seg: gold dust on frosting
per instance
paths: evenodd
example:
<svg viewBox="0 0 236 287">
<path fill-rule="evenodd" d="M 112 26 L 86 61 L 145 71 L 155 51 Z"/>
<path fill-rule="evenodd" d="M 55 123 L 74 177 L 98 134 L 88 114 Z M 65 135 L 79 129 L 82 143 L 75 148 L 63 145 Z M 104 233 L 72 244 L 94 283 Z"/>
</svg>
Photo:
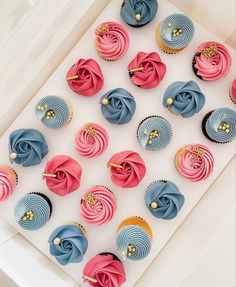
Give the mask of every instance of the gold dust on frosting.
<svg viewBox="0 0 236 287">
<path fill-rule="evenodd" d="M 96 31 L 104 33 L 109 31 L 109 26 L 106 24 L 102 25 L 96 29 L 98 30 Z"/>
<path fill-rule="evenodd" d="M 204 49 L 201 53 L 204 57 L 209 58 L 215 56 L 217 52 L 217 48 L 216 44 L 212 43 L 214 44 L 211 44 L 208 48 Z"/>
<path fill-rule="evenodd" d="M 200 155 L 204 154 L 204 150 L 196 146 L 193 146 L 192 149 L 194 151 L 199 155 Z"/>
<path fill-rule="evenodd" d="M 96 132 L 95 128 L 91 125 L 86 125 L 83 130 L 85 130 L 90 136 L 95 137 L 96 136 Z"/>
<path fill-rule="evenodd" d="M 230 125 L 226 123 L 222 123 L 218 126 L 218 130 L 220 130 L 226 133 L 229 133 L 230 131 Z"/>
<path fill-rule="evenodd" d="M 94 195 L 90 192 L 85 195 L 85 199 L 86 203 L 88 203 L 89 206 L 92 206 L 96 204 L 98 200 L 96 199 Z"/>
</svg>

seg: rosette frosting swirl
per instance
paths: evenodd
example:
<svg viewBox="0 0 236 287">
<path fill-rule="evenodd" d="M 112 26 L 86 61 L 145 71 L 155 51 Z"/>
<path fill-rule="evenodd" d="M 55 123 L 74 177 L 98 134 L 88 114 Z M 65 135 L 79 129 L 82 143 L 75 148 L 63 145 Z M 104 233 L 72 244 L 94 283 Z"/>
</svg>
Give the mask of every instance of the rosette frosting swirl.
<svg viewBox="0 0 236 287">
<path fill-rule="evenodd" d="M 183 82 L 178 81 L 171 84 L 166 90 L 164 94 L 163 101 L 164 108 L 168 108 L 172 112 L 178 114 L 183 116 L 181 117 L 187 118 L 191 117 L 202 109 L 205 103 L 205 97 L 196 82 L 193 81 Z"/>
<path fill-rule="evenodd" d="M 173 183 L 169 181 L 158 181 L 151 183 L 148 188 L 145 195 L 145 203 L 147 207 L 152 214 L 153 215 L 158 218 L 167 219 L 171 219 L 175 217 L 183 206 L 185 200 L 183 195 L 180 192 L 177 186 Z"/>
<path fill-rule="evenodd" d="M 132 118 L 136 109 L 136 104 L 134 99 L 128 91 L 122 88 L 117 88 L 115 89 L 110 91 L 103 95 L 100 101 L 102 114 L 110 123 L 120 125 L 128 123 Z"/>
<path fill-rule="evenodd" d="M 136 85 L 144 89 L 148 89 L 156 87 L 158 85 L 165 75 L 166 71 L 166 65 L 162 62 L 160 57 L 158 53 L 154 52 L 148 53 L 143 52 L 139 52 L 133 60 L 129 63 L 128 68 L 130 75 L 131 81 Z"/>
<path fill-rule="evenodd" d="M 138 28 L 143 26 L 147 24 L 154 18 L 157 13 L 158 8 L 158 4 L 157 0 L 125 0 L 122 6 L 120 14 L 124 21 L 131 26 Z"/>
<path fill-rule="evenodd" d="M 45 139 L 43 135 L 38 131 L 34 129 L 19 129 L 14 131 L 10 134 L 9 141 L 9 148 L 10 158 L 11 162 L 14 162 L 23 166 L 26 167 L 32 166 L 40 164 L 42 160 L 48 152 L 48 147 Z"/>
<path fill-rule="evenodd" d="M 91 224 L 100 225 L 104 224 L 110 221 L 112 218 L 116 210 L 116 199 L 112 192 L 108 189 L 106 187 L 100 186 L 96 186 L 89 189 L 89 190 L 84 193 L 81 201 L 80 210 L 81 215 L 85 221 Z"/>
<path fill-rule="evenodd" d="M 47 186 L 49 190 L 61 196 L 64 196 L 76 190 L 80 187 L 80 182 L 82 171 L 80 164 L 77 161 L 70 157 L 65 155 L 57 155 L 50 160 L 47 164 L 43 173 L 43 177 L 46 181 Z"/>
<path fill-rule="evenodd" d="M 175 158 L 175 164 L 177 169 L 180 173 L 183 176 L 191 181 L 195 182 L 203 180 L 209 177 L 213 170 L 214 164 L 214 158 L 210 150 L 210 149 L 203 145 L 199 144 L 191 144 L 187 145 L 178 151 Z"/>
<path fill-rule="evenodd" d="M 232 64 L 232 59 L 230 53 L 226 47 L 220 43 L 212 41 L 213 42 L 205 42 L 199 45 L 199 46 L 193 60 L 193 68 L 196 75 L 200 78 L 206 81 L 214 81 L 226 76 L 229 72 Z"/>
<path fill-rule="evenodd" d="M 16 181 L 13 175 L 4 167 L 0 166 L 0 202 L 6 200 L 11 196 L 14 191 L 15 187 L 15 183 Z"/>
<path fill-rule="evenodd" d="M 115 185 L 125 188 L 130 188 L 135 187 L 141 182 L 144 177 L 146 173 L 146 167 L 144 162 L 140 155 L 136 152 L 127 150 L 116 154 L 111 157 L 108 163 L 108 167 L 110 167 L 111 175 L 111 179 Z"/>
<path fill-rule="evenodd" d="M 97 28 L 95 32 L 96 36 L 95 40 L 97 51 L 99 55 L 99 56 L 108 61 L 114 61 L 119 59 L 123 56 L 124 56 L 127 51 L 129 47 L 129 41 L 130 43 L 128 31 L 121 25 L 115 22 L 105 22 L 100 25 Z"/>
<path fill-rule="evenodd" d="M 74 92 L 83 96 L 92 96 L 99 92 L 102 88 L 103 87 L 104 79 L 101 69 L 98 63 L 93 59 L 79 59 L 70 69 L 67 74 L 67 81 L 70 87 Z"/>
<path fill-rule="evenodd" d="M 99 125 L 95 123 L 88 123 L 77 133 L 75 141 L 76 141 L 76 145 L 75 147 L 79 154 L 84 157 L 90 158 L 99 156 L 101 153 L 105 151 L 108 145 L 108 135 L 105 129 Z"/>
<path fill-rule="evenodd" d="M 82 261 L 83 257 L 87 250 L 88 246 L 88 241 L 86 237 L 85 232 L 81 227 L 74 224 L 64 225 L 60 226 L 53 231 L 50 236 L 48 240 L 51 255 L 54 256 L 57 261 L 62 265 L 66 265 L 70 263 L 78 263 Z"/>
</svg>

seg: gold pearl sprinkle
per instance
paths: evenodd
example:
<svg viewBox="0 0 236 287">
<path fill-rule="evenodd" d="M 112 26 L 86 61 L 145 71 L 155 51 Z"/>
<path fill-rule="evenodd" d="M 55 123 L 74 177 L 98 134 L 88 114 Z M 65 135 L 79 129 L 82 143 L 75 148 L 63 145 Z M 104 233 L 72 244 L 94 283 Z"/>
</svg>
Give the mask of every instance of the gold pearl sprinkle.
<svg viewBox="0 0 236 287">
<path fill-rule="evenodd" d="M 59 245 L 61 241 L 59 237 L 56 237 L 53 242 L 55 245 Z"/>
<path fill-rule="evenodd" d="M 138 21 L 142 20 L 141 19 L 141 14 L 139 13 L 135 15 L 135 19 Z"/>
<path fill-rule="evenodd" d="M 15 159 L 17 158 L 17 153 L 15 152 L 11 152 L 10 154 L 10 158 L 14 160 Z"/>
<path fill-rule="evenodd" d="M 158 206 L 157 202 L 155 201 L 154 200 L 151 204 L 151 208 L 156 209 Z"/>
<path fill-rule="evenodd" d="M 170 21 L 168 24 L 168 27 L 171 27 L 172 25 L 172 23 Z"/>
<path fill-rule="evenodd" d="M 168 98 L 166 101 L 166 103 L 169 107 L 170 106 L 173 104 L 173 99 L 172 98 Z"/>
<path fill-rule="evenodd" d="M 104 105 L 108 105 L 109 104 L 109 100 L 106 98 L 105 97 L 102 101 L 103 106 Z"/>
</svg>

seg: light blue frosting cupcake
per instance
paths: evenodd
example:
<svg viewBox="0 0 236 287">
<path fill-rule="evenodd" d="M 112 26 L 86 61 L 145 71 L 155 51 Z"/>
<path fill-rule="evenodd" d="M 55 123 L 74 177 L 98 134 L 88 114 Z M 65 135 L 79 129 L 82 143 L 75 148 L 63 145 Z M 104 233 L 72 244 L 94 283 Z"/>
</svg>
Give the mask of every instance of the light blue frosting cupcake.
<svg viewBox="0 0 236 287">
<path fill-rule="evenodd" d="M 158 4 L 157 0 L 125 0 L 122 6 L 120 14 L 123 19 L 127 24 L 136 28 L 142 27 L 148 23 L 154 18 L 157 13 L 158 8 Z"/>
<path fill-rule="evenodd" d="M 110 91 L 103 95 L 100 101 L 102 114 L 110 123 L 120 125 L 128 123 L 132 118 L 136 109 L 136 104 L 134 99 L 128 91 L 122 88 L 117 88 L 115 89 Z"/>
<path fill-rule="evenodd" d="M 215 110 L 214 110 L 207 119 L 205 125 L 205 130 L 208 137 L 212 140 L 216 142 L 222 143 L 226 143 L 232 141 L 236 136 L 236 113 L 233 109 L 227 108 L 220 108 Z"/>
<path fill-rule="evenodd" d="M 169 109 L 172 112 L 183 116 L 181 117 L 187 118 L 191 117 L 202 109 L 205 103 L 205 97 L 196 82 L 192 81 L 184 82 L 177 81 L 168 86 L 164 94 L 163 101 L 164 107 Z"/>
<path fill-rule="evenodd" d="M 55 229 L 50 236 L 48 240 L 51 255 L 55 257 L 55 258 L 61 265 L 65 265 L 71 263 L 78 263 L 82 261 L 83 257 L 87 250 L 88 246 L 88 241 L 82 229 L 78 226 L 73 224 L 63 225 Z"/>
<path fill-rule="evenodd" d="M 172 131 L 171 126 L 167 120 L 161 117 L 157 116 L 150 116 L 142 121 L 139 126 L 137 132 L 137 138 L 142 147 L 148 150 L 154 151 L 163 149 L 164 148 L 168 145 L 172 137 Z"/>
<path fill-rule="evenodd" d="M 151 184 L 148 188 L 145 195 L 145 203 L 150 212 L 156 217 L 158 218 L 167 219 L 171 219 L 175 217 L 183 206 L 185 200 L 183 195 L 180 192 L 177 186 L 173 183 L 169 181 L 156 181 Z"/>
<path fill-rule="evenodd" d="M 188 17 L 182 14 L 173 14 L 165 18 L 165 19 L 161 25 L 160 33 L 160 37 L 163 43 L 168 47 L 174 49 L 181 49 L 185 47 L 190 43 L 193 38 L 194 32 L 194 25 L 191 19 Z"/>
<path fill-rule="evenodd" d="M 45 126 L 55 129 L 60 128 L 68 124 L 72 116 L 71 111 L 66 101 L 56 96 L 46 96 L 39 101 L 36 106 L 35 109 L 36 116 L 38 117 Z"/>
<path fill-rule="evenodd" d="M 40 164 L 42 160 L 48 152 L 48 146 L 44 137 L 40 132 L 34 129 L 19 129 L 14 131 L 10 134 L 9 141 L 9 149 L 10 159 L 11 163 L 15 162 L 16 163 L 26 167 L 32 166 Z"/>
<path fill-rule="evenodd" d="M 15 211 L 14 212 L 15 218 L 18 223 L 22 228 L 30 231 L 37 230 L 41 228 L 47 223 L 50 218 L 52 211 L 52 206 L 50 201 L 47 197 L 46 195 L 38 193 L 31 193 L 33 194 L 28 194 L 19 200 L 15 207 Z"/>
</svg>

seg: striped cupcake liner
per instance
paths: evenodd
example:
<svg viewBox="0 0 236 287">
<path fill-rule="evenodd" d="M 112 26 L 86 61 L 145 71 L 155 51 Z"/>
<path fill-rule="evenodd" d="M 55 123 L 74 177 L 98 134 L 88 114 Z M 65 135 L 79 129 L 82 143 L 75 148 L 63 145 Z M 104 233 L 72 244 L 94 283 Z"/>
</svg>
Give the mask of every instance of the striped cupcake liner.
<svg viewBox="0 0 236 287">
<path fill-rule="evenodd" d="M 231 100 L 235 105 L 236 103 L 236 99 L 234 99 L 232 95 L 232 91 L 230 87 L 229 91 L 229 95 Z"/>
</svg>

